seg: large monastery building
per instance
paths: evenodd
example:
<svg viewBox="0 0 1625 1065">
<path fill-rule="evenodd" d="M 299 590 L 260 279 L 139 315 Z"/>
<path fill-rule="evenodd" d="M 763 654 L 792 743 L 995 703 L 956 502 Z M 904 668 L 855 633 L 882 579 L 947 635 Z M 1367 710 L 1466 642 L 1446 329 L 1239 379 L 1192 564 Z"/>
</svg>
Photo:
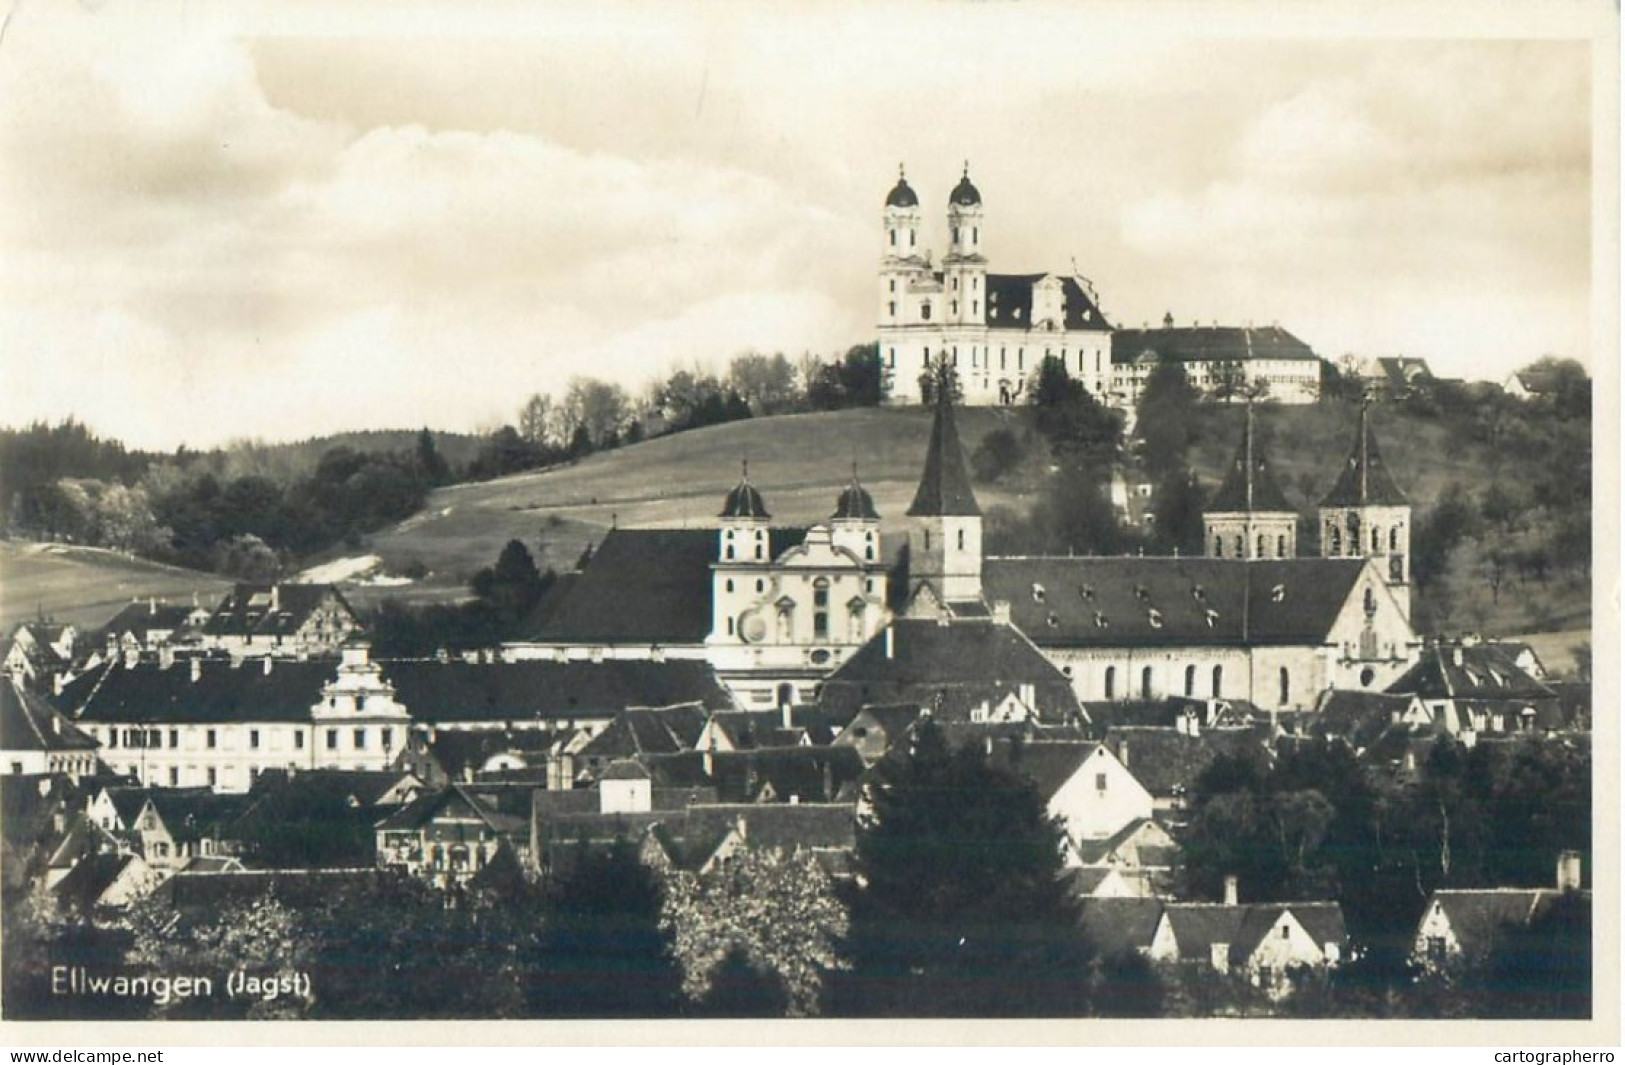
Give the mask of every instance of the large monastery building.
<svg viewBox="0 0 1625 1065">
<path fill-rule="evenodd" d="M 948 247 L 938 261 L 921 239 L 922 211 L 919 195 L 902 174 L 884 199 L 882 257 L 878 277 L 878 347 L 886 403 L 897 405 L 920 403 L 925 395 L 921 382 L 943 363 L 954 369 L 967 405 L 1007 405 L 1025 402 L 1029 381 L 1045 359 L 1056 359 L 1102 404 L 1132 410 L 1151 370 L 1163 357 L 1180 361 L 1195 387 L 1208 394 L 1241 394 L 1245 389 L 1283 403 L 1313 403 L 1319 396 L 1320 360 L 1309 346 L 1280 327 L 1176 327 L 1168 316 L 1160 329 L 1116 329 L 1104 316 L 1093 283 L 1075 273 L 1032 271 L 1001 273 L 990 271 L 988 223 L 980 190 L 970 181 L 967 168 L 947 198 Z"/>
</svg>

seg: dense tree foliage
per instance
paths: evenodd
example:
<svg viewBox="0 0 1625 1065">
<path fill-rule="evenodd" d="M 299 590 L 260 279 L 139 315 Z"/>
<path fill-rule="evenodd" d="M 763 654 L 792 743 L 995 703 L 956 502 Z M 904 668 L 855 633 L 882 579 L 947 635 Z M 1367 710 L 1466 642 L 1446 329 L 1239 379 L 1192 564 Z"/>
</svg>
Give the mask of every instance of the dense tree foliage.
<svg viewBox="0 0 1625 1065">
<path fill-rule="evenodd" d="M 850 969 L 830 975 L 831 1010 L 836 1015 L 917 1016 L 1078 1016 L 1088 1011 L 1092 957 L 1080 935 L 1076 907 L 1063 881 L 1062 834 L 1027 781 L 990 766 L 979 747 L 950 750 L 938 728 L 928 725 L 919 732 L 910 749 L 881 763 L 868 790 L 873 810 L 861 827 L 855 856 L 859 886 L 851 892 L 849 931 L 842 948 Z"/>
</svg>

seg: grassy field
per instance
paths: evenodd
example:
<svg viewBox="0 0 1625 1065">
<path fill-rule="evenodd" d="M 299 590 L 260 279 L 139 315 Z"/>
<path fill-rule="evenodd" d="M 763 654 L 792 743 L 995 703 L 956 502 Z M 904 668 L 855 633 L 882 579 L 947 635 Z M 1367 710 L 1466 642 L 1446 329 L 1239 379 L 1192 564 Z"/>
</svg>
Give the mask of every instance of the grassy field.
<svg viewBox="0 0 1625 1065">
<path fill-rule="evenodd" d="M 391 570 L 420 561 L 435 575 L 418 592 L 465 581 L 477 568 L 490 564 L 507 541 L 518 537 L 539 554 L 538 565 L 569 568 L 587 544 L 598 540 L 609 527 L 709 526 L 739 475 L 741 461 L 748 458 L 751 481 L 762 491 L 776 524 L 805 524 L 828 517 L 856 462 L 861 481 L 874 497 L 884 532 L 898 532 L 920 476 L 930 424 L 928 411 L 868 409 L 743 421 L 672 436 L 592 456 L 575 465 L 435 491 L 423 513 L 369 538 L 364 550 L 380 555 Z M 968 451 L 996 426 L 1020 424 L 1017 412 L 967 409 L 958 415 L 962 439 Z M 978 492 L 984 504 L 1019 503 L 1020 497 L 995 489 Z"/>
<path fill-rule="evenodd" d="M 7 633 L 19 623 L 42 615 L 83 628 L 102 626 L 129 601 L 151 597 L 189 604 L 195 592 L 206 607 L 213 604 L 230 583 L 212 575 L 157 564 L 105 550 L 64 545 L 0 542 L 0 626 Z"/>
</svg>

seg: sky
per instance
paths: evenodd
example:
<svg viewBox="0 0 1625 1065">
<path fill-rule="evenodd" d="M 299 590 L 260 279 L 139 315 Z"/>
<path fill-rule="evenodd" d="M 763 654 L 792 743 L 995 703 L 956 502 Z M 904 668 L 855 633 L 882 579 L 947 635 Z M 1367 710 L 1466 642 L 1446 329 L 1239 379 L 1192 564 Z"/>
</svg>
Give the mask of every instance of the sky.
<svg viewBox="0 0 1625 1065">
<path fill-rule="evenodd" d="M 1541 38 L 1479 18 L 1355 21 L 1347 9 L 1047 3 L 392 5 L 387 15 L 363 6 L 34 0 L 12 6 L 0 53 L 0 426 L 73 416 L 133 446 L 171 449 L 367 428 L 488 429 L 514 420 L 524 399 L 586 373 L 636 387 L 681 365 L 721 367 L 742 350 L 837 353 L 874 335 L 883 200 L 902 164 L 923 203 L 928 247 L 943 248 L 947 194 L 966 164 L 984 199 L 984 244 L 995 272 L 1076 271 L 1092 281 L 1113 323 L 1281 324 L 1325 356 L 1421 355 L 1442 375 L 1496 379 L 1548 352 L 1593 364 L 1593 92 L 1600 80 L 1585 19 L 1541 21 Z"/>
</svg>

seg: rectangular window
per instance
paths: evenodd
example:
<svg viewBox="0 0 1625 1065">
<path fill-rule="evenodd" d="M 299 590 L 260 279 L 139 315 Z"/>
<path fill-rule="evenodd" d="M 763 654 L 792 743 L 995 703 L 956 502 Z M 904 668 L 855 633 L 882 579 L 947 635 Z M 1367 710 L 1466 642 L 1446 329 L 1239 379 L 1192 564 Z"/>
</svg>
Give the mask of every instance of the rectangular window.
<svg viewBox="0 0 1625 1065">
<path fill-rule="evenodd" d="M 168 772 L 168 781 L 171 788 L 179 785 L 179 771 L 178 767 L 169 767 Z"/>
<path fill-rule="evenodd" d="M 212 787 L 217 783 L 217 770 L 213 767 L 209 767 L 207 770 L 207 777 L 206 777 L 208 785 Z"/>
<path fill-rule="evenodd" d="M 353 735 L 354 747 L 357 750 L 363 750 L 366 746 L 366 730 L 363 728 L 356 728 Z"/>
<path fill-rule="evenodd" d="M 217 733 L 215 729 L 208 729 L 206 732 L 206 748 L 213 749 L 217 747 Z"/>
<path fill-rule="evenodd" d="M 260 731 L 252 728 L 249 732 L 249 747 L 252 749 L 258 749 L 260 746 Z"/>
<path fill-rule="evenodd" d="M 169 745 L 171 749 L 179 748 L 180 742 L 178 729 L 169 729 Z"/>
<path fill-rule="evenodd" d="M 108 745 L 109 749 L 115 749 L 119 747 L 119 734 L 117 729 L 111 728 L 107 732 L 108 738 Z"/>
<path fill-rule="evenodd" d="M 1104 773 L 1098 773 L 1096 776 L 1096 790 L 1104 793 L 1107 789 L 1107 775 Z"/>
<path fill-rule="evenodd" d="M 330 750 L 336 750 L 338 747 L 338 729 L 328 729 L 326 733 L 326 747 Z"/>
<path fill-rule="evenodd" d="M 384 727 L 381 731 L 381 744 L 383 749 L 387 751 L 392 749 L 393 741 L 392 729 Z"/>
<path fill-rule="evenodd" d="M 304 749 L 304 734 L 301 730 L 294 733 L 294 745 L 295 749 Z"/>
</svg>

